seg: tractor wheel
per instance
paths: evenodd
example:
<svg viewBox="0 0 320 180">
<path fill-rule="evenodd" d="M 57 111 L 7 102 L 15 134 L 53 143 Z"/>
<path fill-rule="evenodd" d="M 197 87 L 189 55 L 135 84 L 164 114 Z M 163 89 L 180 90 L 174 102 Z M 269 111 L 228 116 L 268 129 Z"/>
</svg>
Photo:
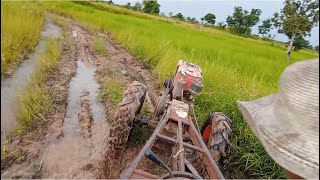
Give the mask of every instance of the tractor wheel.
<svg viewBox="0 0 320 180">
<path fill-rule="evenodd" d="M 146 86 L 141 83 L 137 81 L 133 81 L 128 87 L 124 94 L 122 102 L 118 105 L 119 107 L 115 114 L 114 119 L 114 121 L 110 129 L 109 142 L 109 144 L 114 146 L 115 149 L 119 149 L 124 147 L 128 140 L 129 136 L 132 131 L 132 127 L 134 122 L 135 117 L 140 111 L 144 101 L 146 94 L 147 90 Z"/>
<path fill-rule="evenodd" d="M 157 103 L 155 111 L 155 116 L 159 117 L 163 114 L 167 104 L 169 92 L 169 90 L 167 87 L 166 90 L 164 94 L 160 97 Z"/>
<path fill-rule="evenodd" d="M 203 141 L 204 141 L 208 148 L 212 156 L 216 163 L 222 166 L 223 166 L 223 163 L 224 159 L 228 157 L 230 153 L 230 143 L 229 138 L 231 135 L 231 124 L 232 122 L 230 118 L 222 113 L 223 112 L 211 112 L 207 118 L 205 123 L 204 124 L 201 129 L 201 133 Z"/>
<path fill-rule="evenodd" d="M 171 78 L 166 78 L 165 82 L 164 80 L 164 85 L 166 88 L 170 88 L 171 86 L 172 81 Z"/>
</svg>

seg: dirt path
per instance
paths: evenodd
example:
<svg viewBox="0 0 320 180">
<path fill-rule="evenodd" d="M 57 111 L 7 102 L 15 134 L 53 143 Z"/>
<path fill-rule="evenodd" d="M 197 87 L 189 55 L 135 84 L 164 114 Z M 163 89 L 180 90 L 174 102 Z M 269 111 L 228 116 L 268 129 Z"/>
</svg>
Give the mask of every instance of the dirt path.
<svg viewBox="0 0 320 180">
<path fill-rule="evenodd" d="M 99 33 L 98 35 L 105 39 L 108 56 L 103 56 L 93 53 L 92 46 L 93 35 L 72 21 L 68 20 L 70 27 L 69 31 L 64 33 L 64 38 L 62 39 L 64 46 L 59 72 L 56 74 L 47 82 L 48 88 L 52 89 L 55 98 L 53 102 L 61 107 L 53 110 L 45 117 L 48 121 L 48 130 L 47 135 L 37 142 L 27 143 L 20 143 L 29 137 L 20 137 L 15 140 L 13 144 L 18 148 L 24 149 L 28 156 L 20 163 L 16 163 L 5 169 L 0 177 L 5 178 L 83 178 L 90 179 L 99 177 L 101 172 L 101 164 L 105 163 L 105 154 L 107 147 L 107 139 L 109 128 L 107 120 L 113 116 L 114 106 L 107 100 L 100 102 L 97 99 L 99 92 L 100 83 L 109 78 L 116 78 L 116 80 L 126 85 L 135 80 L 142 82 L 148 86 L 148 95 L 145 101 L 145 107 L 152 113 L 157 97 L 157 93 L 154 88 L 155 84 L 151 71 L 146 68 L 140 63 L 126 50 L 115 43 L 107 34 Z M 126 167 L 139 151 L 143 145 L 132 147 L 128 145 L 128 151 L 122 155 L 120 166 L 115 167 L 116 177 Z M 65 41 L 71 37 L 73 41 L 72 46 L 68 47 Z"/>
</svg>

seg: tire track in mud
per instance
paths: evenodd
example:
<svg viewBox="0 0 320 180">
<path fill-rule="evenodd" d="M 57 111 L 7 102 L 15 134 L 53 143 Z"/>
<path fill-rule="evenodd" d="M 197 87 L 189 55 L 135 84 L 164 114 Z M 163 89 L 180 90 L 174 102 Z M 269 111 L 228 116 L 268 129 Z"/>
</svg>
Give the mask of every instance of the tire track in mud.
<svg viewBox="0 0 320 180">
<path fill-rule="evenodd" d="M 43 159 L 43 163 L 42 178 L 95 178 L 97 172 L 98 166 L 96 162 L 102 158 L 101 154 L 105 146 L 102 140 L 105 139 L 105 134 L 108 130 L 108 125 L 106 122 L 105 124 L 106 116 L 105 106 L 97 100 L 99 86 L 96 81 L 95 76 L 96 67 L 95 58 L 91 56 L 91 52 L 89 48 L 89 43 L 91 39 L 87 32 L 83 30 L 74 23 L 71 22 L 71 27 L 73 36 L 75 39 L 75 60 L 77 64 L 77 68 L 75 76 L 72 79 L 69 86 L 68 106 L 66 112 L 63 125 L 60 128 L 63 133 L 63 137 L 59 139 L 56 143 L 51 143 L 48 147 L 45 155 Z"/>
</svg>

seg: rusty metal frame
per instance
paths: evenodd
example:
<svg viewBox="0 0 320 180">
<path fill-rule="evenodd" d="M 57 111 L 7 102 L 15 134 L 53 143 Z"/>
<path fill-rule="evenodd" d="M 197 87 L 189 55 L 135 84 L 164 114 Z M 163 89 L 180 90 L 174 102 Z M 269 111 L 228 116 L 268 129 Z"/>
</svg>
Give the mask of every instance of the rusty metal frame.
<svg viewBox="0 0 320 180">
<path fill-rule="evenodd" d="M 144 178 L 153 179 L 159 179 L 160 177 L 159 175 L 155 175 L 138 169 L 139 164 L 145 159 L 144 152 L 153 147 L 156 140 L 160 139 L 173 144 L 178 145 L 180 151 L 184 149 L 184 148 L 188 148 L 199 152 L 204 164 L 205 169 L 206 169 L 210 179 L 224 179 L 224 178 L 216 163 L 215 162 L 192 121 L 190 116 L 186 116 L 185 118 L 179 117 L 172 109 L 172 105 L 170 105 L 167 110 L 162 117 L 150 138 L 136 157 L 131 163 L 130 165 L 120 176 L 121 179 L 140 179 Z M 160 133 L 162 132 L 162 130 L 169 121 L 177 123 L 178 129 L 176 135 L 177 139 L 172 138 Z M 178 165 L 178 171 L 184 173 L 185 171 L 185 163 L 189 163 L 185 160 L 184 153 L 179 152 L 178 157 L 178 161 L 176 161 Z M 183 141 L 183 137 L 187 137 L 192 141 L 193 145 L 189 143 Z M 186 126 L 188 135 L 183 133 L 183 126 Z"/>
</svg>

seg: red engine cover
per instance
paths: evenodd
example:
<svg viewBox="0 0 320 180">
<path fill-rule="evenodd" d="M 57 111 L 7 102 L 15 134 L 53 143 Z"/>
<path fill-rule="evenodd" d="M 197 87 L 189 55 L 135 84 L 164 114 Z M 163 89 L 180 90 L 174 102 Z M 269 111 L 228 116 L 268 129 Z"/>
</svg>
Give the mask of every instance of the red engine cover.
<svg viewBox="0 0 320 180">
<path fill-rule="evenodd" d="M 189 90 L 191 86 L 193 81 L 198 80 L 202 81 L 202 71 L 200 67 L 199 66 L 192 63 L 181 60 L 179 60 L 177 67 L 175 78 L 174 80 L 174 84 L 176 84 L 179 79 L 183 78 L 184 74 L 186 83 L 184 87 L 184 90 L 187 91 Z"/>
</svg>

